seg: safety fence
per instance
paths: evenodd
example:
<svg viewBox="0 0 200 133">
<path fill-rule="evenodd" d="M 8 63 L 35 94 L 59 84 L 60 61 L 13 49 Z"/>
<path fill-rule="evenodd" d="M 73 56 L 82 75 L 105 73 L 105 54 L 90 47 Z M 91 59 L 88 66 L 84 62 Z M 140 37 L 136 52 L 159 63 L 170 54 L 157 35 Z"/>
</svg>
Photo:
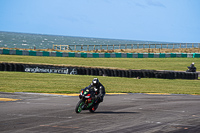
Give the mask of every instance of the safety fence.
<svg viewBox="0 0 200 133">
<path fill-rule="evenodd" d="M 92 58 L 172 58 L 176 57 L 189 58 L 200 58 L 200 53 L 91 53 L 73 52 L 66 52 L 48 51 L 40 51 L 22 50 L 18 50 L 4 49 L 0 49 L 0 54 L 15 55 L 19 55 L 36 56 L 45 56 L 62 57 L 75 57 Z"/>
<path fill-rule="evenodd" d="M 84 44 L 80 44 L 64 45 L 57 45 L 53 44 L 53 49 L 60 50 L 69 50 L 78 51 L 76 50 L 83 51 L 100 50 L 108 50 L 125 49 L 146 49 L 144 48 L 153 49 L 170 49 L 187 48 L 200 48 L 200 43 L 173 43 L 157 44 L 153 44 L 150 43 L 146 44 L 112 44 L 101 44 L 103 45 L 98 44 L 88 45 Z"/>
<path fill-rule="evenodd" d="M 11 63 L 2 62 L 1 64 L 0 62 L 0 71 L 17 71 L 22 72 L 41 73 L 54 73 L 65 74 L 84 75 L 103 76 L 119 77 L 136 78 L 154 78 L 173 79 L 198 79 L 198 73 L 194 72 L 190 72 L 172 71 L 166 71 L 146 70 L 131 70 L 133 69 L 127 70 L 114 69 L 106 68 L 94 68 L 88 67 L 68 66 L 61 66 L 51 65 L 31 64 Z"/>
</svg>

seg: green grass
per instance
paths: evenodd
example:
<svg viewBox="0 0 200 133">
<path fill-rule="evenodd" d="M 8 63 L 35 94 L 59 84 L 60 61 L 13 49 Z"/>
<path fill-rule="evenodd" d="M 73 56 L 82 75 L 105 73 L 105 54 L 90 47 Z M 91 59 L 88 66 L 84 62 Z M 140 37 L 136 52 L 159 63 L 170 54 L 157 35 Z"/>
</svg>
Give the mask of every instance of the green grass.
<svg viewBox="0 0 200 133">
<path fill-rule="evenodd" d="M 61 65 L 68 65 L 100 67 L 110 67 L 126 69 L 138 69 L 161 70 L 172 70 L 185 71 L 192 61 L 196 63 L 197 71 L 200 67 L 200 63 L 198 63 L 199 59 L 197 58 L 79 58 L 57 57 L 51 57 L 29 56 L 7 55 L 0 55 L 0 62 L 11 62 L 34 63 L 54 64 Z M 89 85 L 94 77 L 95 76 L 66 75 L 62 74 L 36 73 L 14 72 L 4 72 L 0 71 L 0 92 L 32 92 L 55 93 L 78 93 L 80 89 L 81 89 Z M 100 80 L 106 87 L 106 91 L 111 93 L 115 92 L 146 93 L 161 93 L 184 94 L 200 94 L 200 80 L 189 80 L 177 79 L 173 80 L 165 79 L 157 79 L 147 78 L 137 79 L 129 78 L 111 77 L 107 77 L 97 76 Z"/>
<path fill-rule="evenodd" d="M 0 71 L 0 92 L 26 92 L 49 93 L 79 93 L 80 89 L 81 89 L 89 85 L 94 77 L 94 76 L 67 75 L 63 74 L 36 73 L 14 72 L 4 72 Z M 160 93 L 183 94 L 196 94 L 200 95 L 200 80 L 185 80 L 177 79 L 173 80 L 163 79 L 157 79 L 147 78 L 139 79 L 129 78 L 111 77 L 107 77 L 97 76 L 102 83 L 105 87 L 107 93 L 126 93 L 124 92 L 133 93 Z"/>
<path fill-rule="evenodd" d="M 199 67 L 200 68 L 199 58 L 79 58 L 59 57 L 48 57 L 32 56 L 28 56 L 8 55 L 0 55 L 0 62 L 15 62 L 34 63 L 43 63 L 48 64 L 67 65 L 87 66 L 106 67 L 110 67 L 126 69 L 140 69 L 159 70 L 172 70 L 185 71 L 189 65 L 193 62 L 196 62 L 195 66 L 197 67 L 197 72 Z"/>
</svg>

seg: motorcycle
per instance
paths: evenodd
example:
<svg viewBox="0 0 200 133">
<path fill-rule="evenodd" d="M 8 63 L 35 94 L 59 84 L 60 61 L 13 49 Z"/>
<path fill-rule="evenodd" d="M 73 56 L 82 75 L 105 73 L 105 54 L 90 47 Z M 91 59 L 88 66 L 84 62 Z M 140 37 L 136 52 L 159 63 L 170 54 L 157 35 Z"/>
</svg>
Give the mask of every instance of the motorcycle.
<svg viewBox="0 0 200 133">
<path fill-rule="evenodd" d="M 187 67 L 189 68 L 185 71 L 187 72 L 191 72 L 190 67 Z"/>
<path fill-rule="evenodd" d="M 75 108 L 75 112 L 78 113 L 79 113 L 83 110 L 88 110 L 92 113 L 95 112 L 95 111 L 98 107 L 97 100 L 95 100 L 95 93 L 94 88 L 89 89 L 87 86 L 86 88 L 81 90 L 81 92 L 79 96 L 80 100 L 77 104 Z"/>
<path fill-rule="evenodd" d="M 189 67 L 188 68 L 186 71 L 187 72 L 196 72 L 196 67 L 193 68 Z"/>
</svg>

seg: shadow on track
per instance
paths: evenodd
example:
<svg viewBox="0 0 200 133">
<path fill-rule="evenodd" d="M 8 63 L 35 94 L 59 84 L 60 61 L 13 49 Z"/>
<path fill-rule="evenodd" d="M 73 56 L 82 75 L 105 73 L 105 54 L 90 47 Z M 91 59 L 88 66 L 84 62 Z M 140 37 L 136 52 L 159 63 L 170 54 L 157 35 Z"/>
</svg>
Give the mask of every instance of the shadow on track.
<svg viewBox="0 0 200 133">
<path fill-rule="evenodd" d="M 134 114 L 139 112 L 120 112 L 106 111 L 102 111 L 98 112 L 93 112 L 96 114 Z"/>
</svg>

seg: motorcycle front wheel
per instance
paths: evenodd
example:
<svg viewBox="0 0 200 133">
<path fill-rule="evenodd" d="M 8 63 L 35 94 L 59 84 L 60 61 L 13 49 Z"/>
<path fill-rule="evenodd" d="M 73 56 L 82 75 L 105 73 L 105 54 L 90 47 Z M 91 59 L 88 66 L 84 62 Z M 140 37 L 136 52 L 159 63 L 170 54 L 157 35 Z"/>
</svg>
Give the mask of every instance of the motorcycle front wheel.
<svg viewBox="0 0 200 133">
<path fill-rule="evenodd" d="M 75 110 L 76 113 L 80 113 L 82 111 L 84 104 L 84 102 L 85 101 L 81 100 L 77 103 Z"/>
</svg>

